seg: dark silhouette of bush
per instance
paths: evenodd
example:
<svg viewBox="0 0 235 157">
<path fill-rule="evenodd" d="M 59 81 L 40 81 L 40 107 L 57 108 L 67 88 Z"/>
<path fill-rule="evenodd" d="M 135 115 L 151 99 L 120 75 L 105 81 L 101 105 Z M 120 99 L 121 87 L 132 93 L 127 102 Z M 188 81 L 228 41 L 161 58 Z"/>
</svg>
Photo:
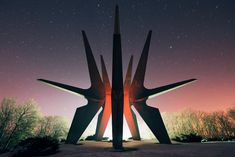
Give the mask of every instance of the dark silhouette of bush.
<svg viewBox="0 0 235 157">
<path fill-rule="evenodd" d="M 0 154 L 1 154 L 11 151 L 8 149 L 1 150 L 0 148 Z"/>
<path fill-rule="evenodd" d="M 57 152 L 58 152 L 59 144 L 59 143 L 58 139 L 53 138 L 48 136 L 44 137 L 39 137 L 29 138 L 22 141 L 16 146 L 13 152 L 13 153 L 12 157 L 24 157 L 41 156 L 45 156 L 53 154 Z"/>
<path fill-rule="evenodd" d="M 96 140 L 96 136 L 95 135 L 92 135 L 88 136 L 84 139 L 87 141 L 92 141 Z M 108 141 L 109 139 L 109 137 L 102 137 L 103 142 L 104 141 Z M 79 141 L 84 141 L 82 139 Z"/>
<path fill-rule="evenodd" d="M 129 137 L 128 140 L 133 140 L 133 137 Z"/>
<path fill-rule="evenodd" d="M 201 136 L 191 133 L 189 134 L 182 134 L 179 136 L 177 136 L 171 140 L 173 140 L 179 142 L 183 142 L 187 143 L 192 142 L 201 142 L 202 138 Z"/>
<path fill-rule="evenodd" d="M 91 135 L 89 136 L 88 136 L 84 139 L 87 141 L 89 141 L 96 140 L 95 135 Z"/>
<path fill-rule="evenodd" d="M 235 138 L 235 137 L 231 137 L 233 136 L 229 137 L 221 137 L 207 138 L 203 139 L 203 142 L 214 141 L 233 141 Z"/>
<path fill-rule="evenodd" d="M 103 137 L 102 140 L 104 141 L 108 141 L 109 139 L 109 137 Z"/>
</svg>

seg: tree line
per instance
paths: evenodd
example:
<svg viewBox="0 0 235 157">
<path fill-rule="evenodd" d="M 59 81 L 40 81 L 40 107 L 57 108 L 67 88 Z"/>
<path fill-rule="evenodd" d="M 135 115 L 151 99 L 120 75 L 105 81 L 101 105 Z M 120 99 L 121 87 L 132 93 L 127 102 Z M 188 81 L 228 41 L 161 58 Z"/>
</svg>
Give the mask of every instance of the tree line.
<svg viewBox="0 0 235 157">
<path fill-rule="evenodd" d="M 234 138 L 235 136 L 235 106 L 230 108 L 225 111 L 207 112 L 199 111 L 188 109 L 183 110 L 179 112 L 169 113 L 164 113 L 163 116 L 164 121 L 170 137 L 173 139 L 176 137 L 183 135 L 187 135 L 194 134 L 200 136 L 204 139 L 221 140 L 225 139 Z"/>
</svg>

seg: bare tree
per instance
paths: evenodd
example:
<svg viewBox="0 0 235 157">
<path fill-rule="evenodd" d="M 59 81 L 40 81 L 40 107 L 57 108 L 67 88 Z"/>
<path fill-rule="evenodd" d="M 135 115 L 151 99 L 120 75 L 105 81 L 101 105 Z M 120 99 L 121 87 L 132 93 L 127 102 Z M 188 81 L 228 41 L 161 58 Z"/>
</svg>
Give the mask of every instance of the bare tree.
<svg viewBox="0 0 235 157">
<path fill-rule="evenodd" d="M 163 116 L 164 121 L 170 137 L 173 138 L 177 136 L 179 136 L 183 134 L 194 134 L 202 136 L 204 138 L 213 138 L 220 139 L 224 138 L 233 137 L 235 136 L 235 107 L 229 109 L 226 113 L 222 111 L 207 113 L 208 112 L 197 111 L 189 109 L 186 109 L 179 112 L 169 113 L 164 113 Z"/>
<path fill-rule="evenodd" d="M 229 117 L 233 120 L 235 120 L 235 106 L 231 107 L 229 110 L 228 108 L 228 112 L 227 112 Z"/>
<path fill-rule="evenodd" d="M 229 118 L 231 127 L 230 130 L 230 135 L 231 137 L 235 137 L 235 106 L 231 107 L 233 108 L 228 109 L 227 113 Z"/>
<path fill-rule="evenodd" d="M 50 136 L 57 139 L 61 139 L 66 137 L 68 131 L 68 127 L 67 122 L 63 117 L 57 116 L 48 116 L 44 117 L 39 110 L 36 103 L 32 100 L 27 101 L 21 105 L 17 105 L 15 99 L 6 98 L 1 101 L 0 107 L 0 152 L 3 152 L 12 148 L 20 142 L 20 141 L 30 137 L 41 136 L 39 137 L 46 136 Z"/>
<path fill-rule="evenodd" d="M 1 108 L 5 111 L 0 113 L 5 113 L 5 115 L 1 114 L 1 117 L 5 117 L 6 120 L 1 128 L 3 128 L 2 131 L 2 135 L 0 140 L 1 146 L 0 150 L 6 150 L 13 147 L 15 145 L 21 140 L 26 138 L 32 135 L 33 128 L 34 128 L 39 118 L 39 111 L 35 104 L 37 104 L 35 102 L 31 100 L 26 102 L 22 105 L 18 106 L 15 105 L 15 101 L 14 101 L 10 99 L 4 99 L 2 103 L 1 104 Z"/>
<path fill-rule="evenodd" d="M 4 135 L 7 131 L 7 128 L 8 130 L 10 126 L 9 125 L 12 120 L 13 120 L 16 107 L 16 103 L 14 99 L 10 99 L 10 98 L 8 99 L 4 98 L 1 103 L 0 108 L 0 142 L 1 140 L 4 136 Z"/>
<path fill-rule="evenodd" d="M 35 135 L 38 136 L 42 136 L 40 137 L 46 136 L 50 136 L 57 139 L 64 139 L 66 137 L 68 130 L 68 126 L 67 122 L 63 117 L 57 116 L 47 116 L 42 118 L 41 118 L 35 130 Z"/>
</svg>

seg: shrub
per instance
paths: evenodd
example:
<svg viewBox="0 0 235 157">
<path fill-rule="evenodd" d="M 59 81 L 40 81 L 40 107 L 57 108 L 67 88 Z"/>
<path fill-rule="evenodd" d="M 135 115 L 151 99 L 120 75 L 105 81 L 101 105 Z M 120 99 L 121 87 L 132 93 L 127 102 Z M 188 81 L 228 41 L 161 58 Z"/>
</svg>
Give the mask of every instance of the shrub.
<svg viewBox="0 0 235 157">
<path fill-rule="evenodd" d="M 97 139 L 95 137 L 95 135 L 91 135 L 89 136 L 88 136 L 84 139 L 88 141 L 89 141 Z"/>
<path fill-rule="evenodd" d="M 39 121 L 36 127 L 35 128 L 34 134 L 39 137 L 50 136 L 59 140 L 64 139 L 65 139 L 67 135 L 68 129 L 67 121 L 62 117 L 58 116 L 43 116 Z"/>
<path fill-rule="evenodd" d="M 102 140 L 107 141 L 109 140 L 109 137 L 103 137 Z"/>
<path fill-rule="evenodd" d="M 176 136 L 176 137 L 172 139 L 179 142 L 188 142 L 186 143 L 191 142 L 201 142 L 202 138 L 201 136 L 194 134 L 181 134 L 180 136 Z"/>
<path fill-rule="evenodd" d="M 59 147 L 59 142 L 57 139 L 47 136 L 45 137 L 40 137 L 28 138 L 20 142 L 16 147 L 13 152 L 13 157 L 24 157 L 41 156 L 45 156 L 53 154 L 57 152 Z"/>
</svg>

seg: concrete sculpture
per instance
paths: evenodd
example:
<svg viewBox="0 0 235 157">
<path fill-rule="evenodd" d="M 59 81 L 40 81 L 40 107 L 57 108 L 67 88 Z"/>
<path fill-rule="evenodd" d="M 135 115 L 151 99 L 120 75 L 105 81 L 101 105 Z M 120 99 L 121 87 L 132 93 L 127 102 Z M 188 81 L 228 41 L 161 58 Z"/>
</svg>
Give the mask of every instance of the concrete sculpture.
<svg viewBox="0 0 235 157">
<path fill-rule="evenodd" d="M 170 144 L 171 142 L 161 116 L 158 108 L 151 107 L 146 104 L 147 99 L 150 97 L 156 96 L 177 88 L 181 87 L 196 80 L 197 79 L 191 79 L 171 84 L 164 86 L 151 89 L 144 88 L 144 81 L 149 50 L 152 31 L 149 32 L 136 70 L 132 81 L 131 77 L 132 73 L 133 56 L 131 56 L 126 75 L 124 83 L 123 82 L 122 53 L 120 28 L 119 13 L 118 6 L 116 6 L 115 13 L 115 18 L 113 40 L 113 50 L 112 73 L 112 86 L 110 83 L 103 56 L 101 56 L 102 79 L 99 72 L 86 35 L 83 30 L 82 33 L 85 49 L 91 84 L 91 87 L 87 89 L 83 89 L 52 81 L 43 79 L 37 79 L 49 85 L 50 85 L 85 97 L 88 101 L 87 105 L 77 108 L 65 143 L 71 143 L 75 145 L 89 124 L 101 107 L 102 109 L 98 117 L 95 138 L 96 136 L 96 140 L 102 140 L 105 130 L 111 115 L 112 115 L 112 123 L 113 145 L 113 149 L 122 149 L 123 125 L 123 115 L 124 115 L 131 133 L 134 140 L 140 140 L 140 135 L 136 116 L 132 108 L 134 107 L 146 123 L 160 143 Z"/>
</svg>

